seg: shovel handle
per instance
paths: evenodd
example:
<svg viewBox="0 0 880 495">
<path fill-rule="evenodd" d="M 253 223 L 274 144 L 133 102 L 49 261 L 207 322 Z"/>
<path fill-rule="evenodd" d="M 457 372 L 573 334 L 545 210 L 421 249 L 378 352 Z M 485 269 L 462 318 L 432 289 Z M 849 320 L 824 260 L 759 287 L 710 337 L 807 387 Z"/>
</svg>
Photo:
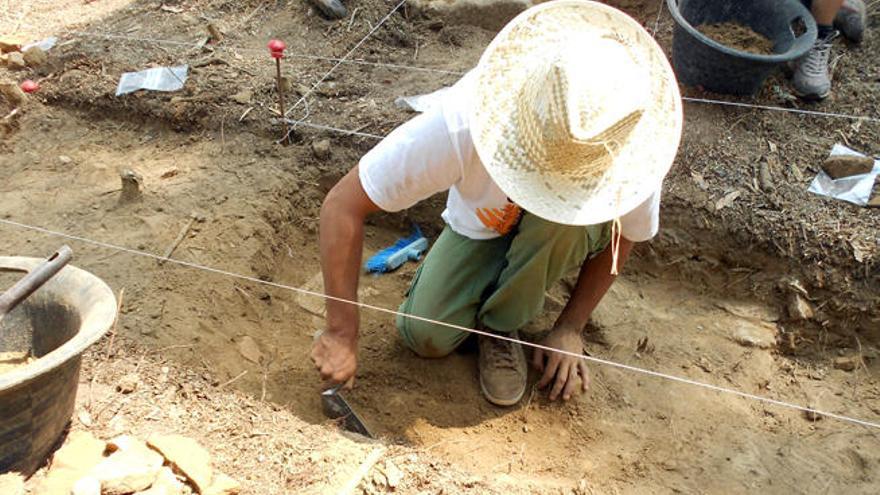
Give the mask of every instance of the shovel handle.
<svg viewBox="0 0 880 495">
<path fill-rule="evenodd" d="M 43 285 L 63 268 L 71 259 L 73 254 L 72 249 L 65 245 L 42 263 L 29 272 L 11 287 L 0 295 L 0 317 L 4 316 L 12 310 L 20 303 Z"/>
</svg>

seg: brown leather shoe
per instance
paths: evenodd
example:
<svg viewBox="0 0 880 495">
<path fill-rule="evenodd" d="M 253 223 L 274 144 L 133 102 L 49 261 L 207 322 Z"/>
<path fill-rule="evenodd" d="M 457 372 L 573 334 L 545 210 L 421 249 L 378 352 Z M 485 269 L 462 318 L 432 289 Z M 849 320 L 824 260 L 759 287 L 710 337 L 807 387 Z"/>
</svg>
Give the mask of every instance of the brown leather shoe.
<svg viewBox="0 0 880 495">
<path fill-rule="evenodd" d="M 483 393 L 489 402 L 501 406 L 510 406 L 519 402 L 525 393 L 527 382 L 527 366 L 524 352 L 520 344 L 484 336 L 479 336 L 479 359 L 478 363 L 480 384 Z M 518 333 L 514 332 L 508 335 L 513 339 L 518 339 Z"/>
</svg>

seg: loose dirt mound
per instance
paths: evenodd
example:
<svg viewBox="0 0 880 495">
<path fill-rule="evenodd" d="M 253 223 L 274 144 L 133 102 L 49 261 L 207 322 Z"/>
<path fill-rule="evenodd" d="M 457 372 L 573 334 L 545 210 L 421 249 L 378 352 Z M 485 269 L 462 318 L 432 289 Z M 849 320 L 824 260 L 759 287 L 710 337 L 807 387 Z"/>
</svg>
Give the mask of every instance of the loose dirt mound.
<svg viewBox="0 0 880 495">
<path fill-rule="evenodd" d="M 708 24 L 697 26 L 698 30 L 710 38 L 728 47 L 751 53 L 763 55 L 769 55 L 773 54 L 773 42 L 764 36 L 748 27 L 734 22 L 727 22 L 723 23 Z"/>
</svg>

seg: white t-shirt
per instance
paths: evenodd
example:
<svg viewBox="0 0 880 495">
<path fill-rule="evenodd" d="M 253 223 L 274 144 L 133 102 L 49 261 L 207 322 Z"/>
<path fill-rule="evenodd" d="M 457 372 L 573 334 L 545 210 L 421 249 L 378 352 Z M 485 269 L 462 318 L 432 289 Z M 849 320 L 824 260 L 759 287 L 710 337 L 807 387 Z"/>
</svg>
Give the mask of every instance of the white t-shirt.
<svg viewBox="0 0 880 495">
<path fill-rule="evenodd" d="M 473 79 L 466 76 L 443 94 L 440 103 L 397 128 L 363 157 L 359 163 L 359 175 L 362 186 L 371 200 L 383 210 L 391 212 L 403 210 L 439 192 L 449 191 L 446 209 L 441 216 L 453 231 L 473 239 L 491 239 L 507 233 L 516 225 L 522 209 L 510 201 L 489 176 L 475 150 L 468 123 L 469 87 Z M 659 231 L 660 186 L 645 202 L 621 217 L 621 234 L 631 241 L 637 242 L 649 240 Z"/>
</svg>

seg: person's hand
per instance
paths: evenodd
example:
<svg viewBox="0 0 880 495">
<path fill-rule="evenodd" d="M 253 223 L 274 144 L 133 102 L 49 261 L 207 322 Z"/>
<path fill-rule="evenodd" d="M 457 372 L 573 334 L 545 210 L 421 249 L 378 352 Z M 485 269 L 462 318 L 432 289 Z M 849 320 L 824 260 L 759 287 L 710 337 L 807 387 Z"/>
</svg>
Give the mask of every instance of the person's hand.
<svg viewBox="0 0 880 495">
<path fill-rule="evenodd" d="M 584 359 L 536 348 L 533 357 L 533 366 L 543 374 L 538 383 L 538 388 L 544 389 L 552 383 L 552 387 L 549 394 L 550 400 L 556 400 L 560 395 L 565 402 L 578 392 L 579 387 L 583 392 L 589 388 L 589 372 Z M 540 344 L 548 347 L 578 354 L 583 354 L 583 346 L 579 329 L 565 328 L 555 328 Z"/>
<path fill-rule="evenodd" d="M 322 379 L 331 385 L 344 383 L 346 388 L 352 387 L 357 366 L 357 338 L 334 332 L 324 331 L 314 341 L 311 352 L 311 358 Z"/>
</svg>

